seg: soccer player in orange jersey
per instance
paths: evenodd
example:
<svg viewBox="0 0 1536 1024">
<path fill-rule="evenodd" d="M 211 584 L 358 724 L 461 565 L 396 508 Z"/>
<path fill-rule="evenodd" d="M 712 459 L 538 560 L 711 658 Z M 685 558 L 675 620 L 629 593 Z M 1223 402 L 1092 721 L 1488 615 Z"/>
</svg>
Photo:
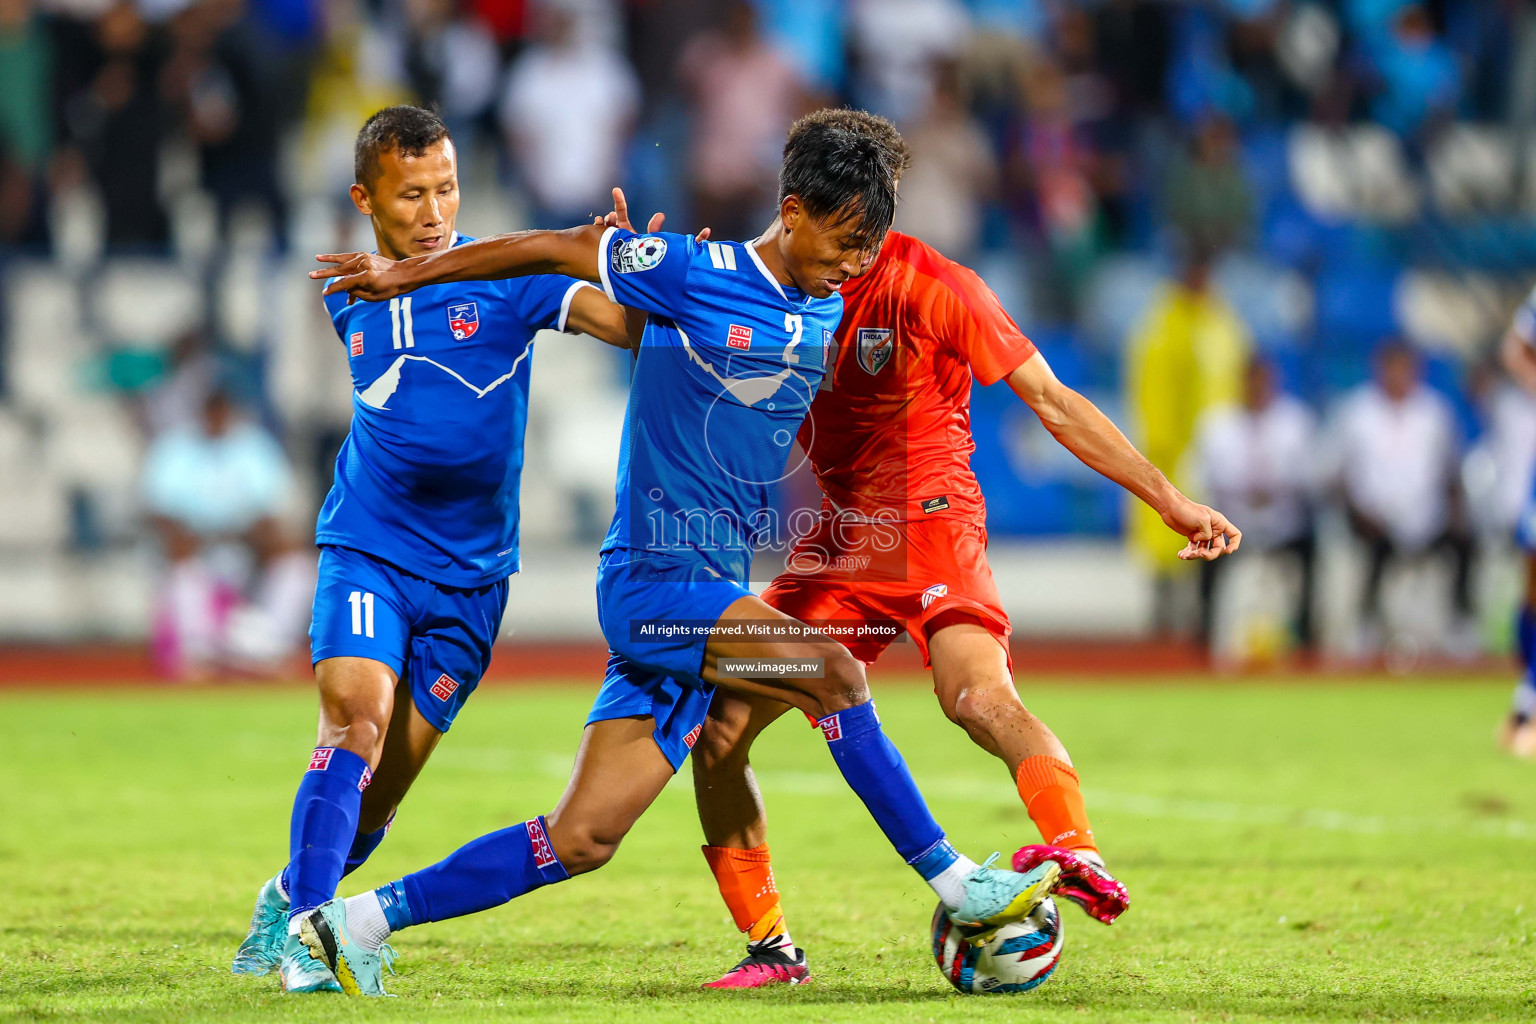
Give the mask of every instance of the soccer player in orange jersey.
<svg viewBox="0 0 1536 1024">
<path fill-rule="evenodd" d="M 975 446 L 970 429 L 971 379 L 989 385 L 1004 379 L 1060 443 L 1088 465 L 1150 504 L 1181 540 L 1184 559 L 1214 559 L 1237 550 L 1241 534 L 1220 513 L 1181 494 L 1090 401 L 1062 384 L 978 276 L 917 239 L 892 231 L 866 273 L 841 286 L 846 310 L 836 334 L 836 363 L 799 434 L 825 496 L 819 525 L 798 542 L 783 572 L 762 595 L 769 604 L 802 621 L 901 622 L 932 670 L 935 691 L 945 715 L 1006 765 L 1045 844 L 1077 851 L 1078 869 L 1066 871 L 1059 892 L 1107 924 L 1126 908 L 1126 890 L 1105 871 L 1070 756 L 1052 731 L 1025 708 L 1015 689 L 1008 643 L 1011 626 L 986 560 L 985 503 L 968 459 Z M 754 737 L 789 708 L 788 704 L 720 692 L 693 755 L 693 777 L 706 843 L 704 853 L 737 926 L 748 935 L 748 957 L 711 986 L 742 988 L 808 978 L 805 952 L 793 946 L 780 905 L 766 842 L 765 812 L 747 760 Z M 891 640 L 845 640 L 858 660 L 871 665 Z M 1043 845 L 1019 851 L 1015 870 L 1047 854 Z"/>
</svg>

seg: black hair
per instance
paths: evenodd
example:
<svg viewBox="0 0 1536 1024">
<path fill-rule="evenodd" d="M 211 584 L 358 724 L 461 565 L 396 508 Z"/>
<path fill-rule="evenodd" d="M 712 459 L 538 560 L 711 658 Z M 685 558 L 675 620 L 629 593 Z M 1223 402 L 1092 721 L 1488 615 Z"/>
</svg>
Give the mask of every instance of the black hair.
<svg viewBox="0 0 1536 1024">
<path fill-rule="evenodd" d="M 380 174 L 380 159 L 384 153 L 395 152 L 416 158 L 444 139 L 452 139 L 448 128 L 434 111 L 410 105 L 395 105 L 377 111 L 365 121 L 356 138 L 354 150 L 354 176 L 356 182 L 371 189 Z"/>
<path fill-rule="evenodd" d="M 897 184 L 910 159 L 905 142 L 888 120 L 863 111 L 823 109 L 800 118 L 789 129 L 779 181 L 779 203 L 791 194 L 797 196 L 810 216 L 819 220 L 836 214 L 842 220 L 858 216 L 860 222 L 853 235 L 860 245 L 870 246 L 882 238 L 894 219 Z"/>
</svg>

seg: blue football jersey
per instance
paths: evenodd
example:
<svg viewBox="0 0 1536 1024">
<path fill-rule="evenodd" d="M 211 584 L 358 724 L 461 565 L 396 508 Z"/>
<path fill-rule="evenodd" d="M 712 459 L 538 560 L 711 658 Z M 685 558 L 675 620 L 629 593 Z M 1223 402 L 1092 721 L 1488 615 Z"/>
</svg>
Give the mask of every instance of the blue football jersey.
<svg viewBox="0 0 1536 1024">
<path fill-rule="evenodd" d="M 316 543 L 358 549 L 435 583 L 473 588 L 505 578 L 518 569 L 519 498 L 533 334 L 542 329 L 564 330 L 573 295 L 586 283 L 548 275 L 492 281 L 432 285 L 384 302 L 347 302 L 345 293 L 325 297 L 335 329 L 348 349 L 354 393 L 352 427 L 337 457 L 334 482 L 318 517 Z"/>
<path fill-rule="evenodd" d="M 796 435 L 826 372 L 827 352 L 844 307 L 840 295 L 819 299 L 777 282 L 748 243 L 696 242 L 693 237 L 669 232 L 643 236 L 612 228 L 604 233 L 598 262 L 604 289 L 612 300 L 650 313 L 634 369 L 621 447 L 615 516 L 602 549 L 669 553 L 699 560 L 719 575 L 745 584 L 755 539 L 773 527 L 772 493 L 786 473 Z"/>
</svg>

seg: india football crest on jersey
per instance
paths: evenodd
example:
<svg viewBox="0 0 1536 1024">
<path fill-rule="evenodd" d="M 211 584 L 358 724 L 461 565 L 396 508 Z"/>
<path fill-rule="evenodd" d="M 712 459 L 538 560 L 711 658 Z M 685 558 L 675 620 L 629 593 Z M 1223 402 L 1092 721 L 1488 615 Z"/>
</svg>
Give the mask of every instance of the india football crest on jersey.
<svg viewBox="0 0 1536 1024">
<path fill-rule="evenodd" d="M 456 341 L 465 341 L 475 334 L 479 325 L 477 304 L 473 302 L 452 304 L 446 307 L 450 330 Z"/>
<path fill-rule="evenodd" d="M 892 330 L 888 328 L 859 328 L 857 335 L 858 346 L 857 355 L 859 365 L 868 373 L 872 375 L 878 374 L 890 360 L 894 347 Z"/>
</svg>

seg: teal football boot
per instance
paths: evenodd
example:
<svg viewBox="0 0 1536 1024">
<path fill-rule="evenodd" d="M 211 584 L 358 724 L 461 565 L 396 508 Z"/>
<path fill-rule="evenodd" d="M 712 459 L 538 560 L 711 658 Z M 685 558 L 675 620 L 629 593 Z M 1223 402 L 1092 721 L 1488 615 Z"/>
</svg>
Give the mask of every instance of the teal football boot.
<svg viewBox="0 0 1536 1024">
<path fill-rule="evenodd" d="M 232 963 L 232 973 L 260 976 L 270 973 L 280 962 L 287 937 L 289 901 L 279 887 L 279 876 L 275 876 L 264 884 L 258 892 L 247 936 L 239 947 Z"/>
<path fill-rule="evenodd" d="M 333 899 L 298 919 L 299 937 L 311 955 L 328 969 L 347 995 L 387 996 L 382 980 L 385 968 L 393 974 L 394 950 L 386 943 L 375 949 L 369 949 L 353 937 L 347 929 L 345 900 Z"/>
<path fill-rule="evenodd" d="M 342 992 L 343 988 L 329 966 L 322 960 L 316 958 L 301 937 L 301 919 L 296 919 L 289 924 L 280 965 L 280 974 L 283 990 L 289 993 Z"/>
<path fill-rule="evenodd" d="M 985 945 L 1004 925 L 1022 920 L 1052 893 L 1061 873 L 1060 865 L 1051 860 L 1044 860 L 1025 873 L 991 867 L 1000 854 L 994 853 L 985 863 L 975 869 L 963 879 L 965 894 L 961 906 L 949 914 L 952 920 L 967 930 L 967 940 L 977 946 Z"/>
</svg>

